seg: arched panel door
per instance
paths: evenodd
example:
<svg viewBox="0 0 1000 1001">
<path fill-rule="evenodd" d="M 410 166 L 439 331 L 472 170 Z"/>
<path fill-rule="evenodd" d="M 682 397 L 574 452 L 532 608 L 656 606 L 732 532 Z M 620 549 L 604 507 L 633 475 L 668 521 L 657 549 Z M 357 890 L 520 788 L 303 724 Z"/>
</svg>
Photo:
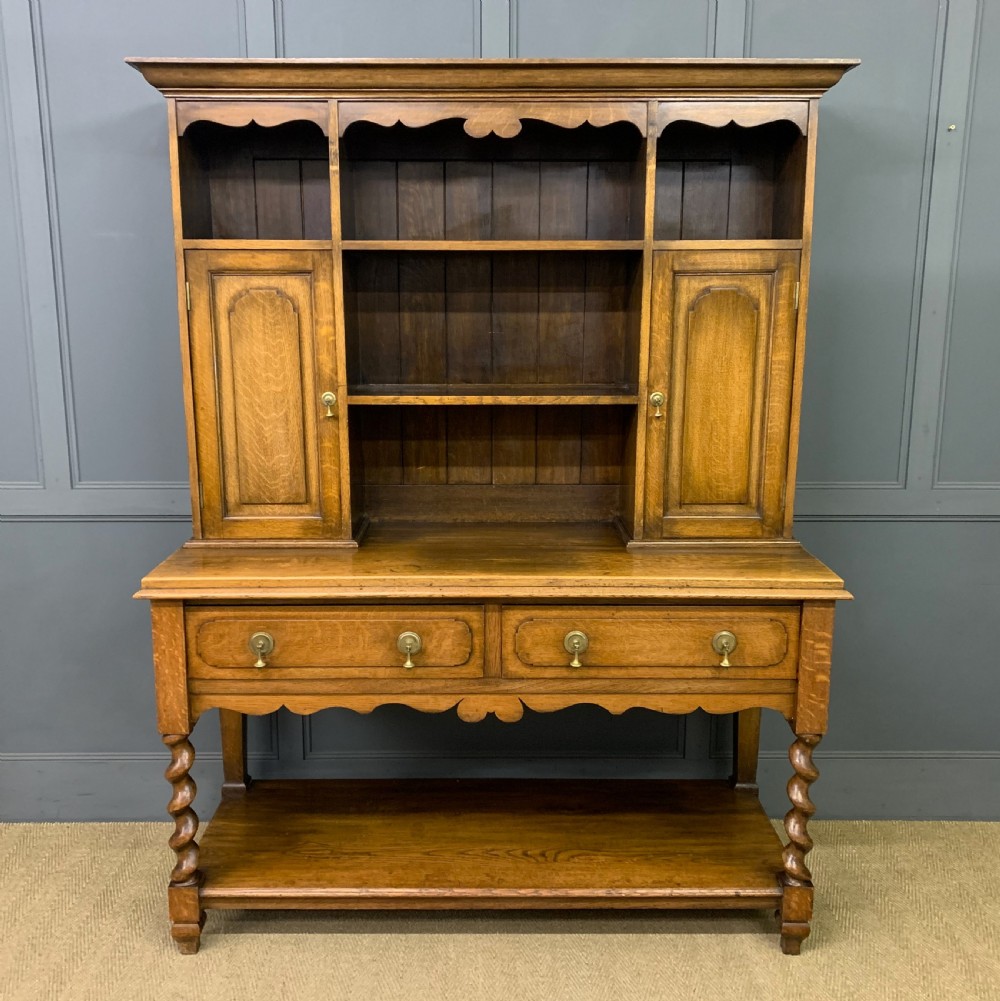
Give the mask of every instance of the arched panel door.
<svg viewBox="0 0 1000 1001">
<path fill-rule="evenodd" d="M 205 538 L 298 540 L 339 538 L 342 530 L 339 462 L 342 389 L 337 385 L 330 254 L 319 251 L 189 251 L 185 256 L 190 295 L 189 324 L 198 463 L 201 483 L 202 534 Z M 326 392 L 338 399 L 328 407 L 323 401 Z"/>
<path fill-rule="evenodd" d="M 662 405 L 648 407 L 646 537 L 750 538 L 775 537 L 783 534 L 796 323 L 795 289 L 799 264 L 798 251 L 660 251 L 655 257 L 649 390 L 663 395 Z"/>
</svg>

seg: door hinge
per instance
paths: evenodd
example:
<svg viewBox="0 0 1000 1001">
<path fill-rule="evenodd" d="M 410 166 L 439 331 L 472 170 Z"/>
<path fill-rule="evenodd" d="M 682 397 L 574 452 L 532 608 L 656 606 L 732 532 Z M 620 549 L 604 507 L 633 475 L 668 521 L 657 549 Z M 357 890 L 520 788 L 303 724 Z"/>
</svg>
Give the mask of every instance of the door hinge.
<svg viewBox="0 0 1000 1001">
<path fill-rule="evenodd" d="M 204 495 L 203 484 L 199 482 L 198 487 L 199 509 L 204 509 Z"/>
<path fill-rule="evenodd" d="M 191 298 L 190 285 L 188 281 L 185 281 L 185 295 L 187 312 L 191 310 Z M 796 305 L 797 303 L 797 286 L 796 288 Z"/>
<path fill-rule="evenodd" d="M 799 308 L 800 286 L 800 282 L 796 281 L 794 288 L 794 309 L 797 311 Z M 190 300 L 189 302 L 189 309 L 190 307 Z"/>
</svg>

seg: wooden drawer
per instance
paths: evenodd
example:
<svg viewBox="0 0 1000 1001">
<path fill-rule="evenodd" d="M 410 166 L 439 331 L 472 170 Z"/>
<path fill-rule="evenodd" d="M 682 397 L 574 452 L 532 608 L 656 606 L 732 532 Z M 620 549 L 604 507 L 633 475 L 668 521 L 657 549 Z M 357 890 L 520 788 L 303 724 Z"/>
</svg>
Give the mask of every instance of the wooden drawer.
<svg viewBox="0 0 1000 1001">
<path fill-rule="evenodd" d="M 464 678 L 483 676 L 483 608 L 475 606 L 417 606 L 257 607 L 191 608 L 186 619 L 189 674 L 193 678 L 234 679 L 276 679 L 330 677 L 403 678 Z M 406 655 L 397 648 L 397 637 L 407 631 L 420 635 L 421 651 L 412 655 L 413 669 L 403 667 Z M 273 640 L 273 649 L 263 657 L 267 667 L 256 667 L 257 655 L 250 647 L 250 638 L 257 633 L 267 633 Z"/>
<path fill-rule="evenodd" d="M 794 678 L 798 664 L 799 611 L 797 606 L 735 607 L 694 607 L 578 606 L 574 607 L 506 607 L 503 611 L 502 671 L 506 677 L 533 678 L 683 677 L 688 678 Z M 564 646 L 564 638 L 575 629 L 587 635 L 588 647 L 579 657 L 581 667 L 570 667 L 572 656 Z M 728 658 L 730 667 L 719 666 L 722 658 L 713 648 L 713 637 L 724 629 L 734 634 L 738 643 Z"/>
</svg>

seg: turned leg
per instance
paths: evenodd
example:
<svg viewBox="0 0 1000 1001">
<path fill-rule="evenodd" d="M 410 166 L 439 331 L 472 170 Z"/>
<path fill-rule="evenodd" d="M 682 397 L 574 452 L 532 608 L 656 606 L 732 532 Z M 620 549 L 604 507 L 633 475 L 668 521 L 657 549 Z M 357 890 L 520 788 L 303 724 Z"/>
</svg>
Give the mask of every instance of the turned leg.
<svg viewBox="0 0 1000 1001">
<path fill-rule="evenodd" d="M 733 715 L 733 774 L 731 780 L 734 787 L 739 790 L 758 792 L 757 777 L 761 715 L 760 708 L 741 710 Z"/>
<path fill-rule="evenodd" d="M 251 780 L 247 770 L 247 727 L 245 714 L 231 710 L 219 709 L 224 780 L 222 791 L 223 797 L 244 794 L 249 787 Z"/>
<path fill-rule="evenodd" d="M 808 821 L 816 811 L 809 795 L 810 787 L 819 774 L 812 761 L 813 750 L 821 740 L 820 734 L 796 734 L 796 738 L 789 750 L 789 756 L 794 772 L 786 787 L 792 807 L 783 819 L 789 842 L 783 850 L 783 890 L 780 915 L 781 925 L 781 947 L 784 954 L 798 955 L 803 940 L 809 935 L 813 900 L 812 877 L 804 859 L 814 845 L 807 831 Z"/>
<path fill-rule="evenodd" d="M 197 815 L 191 806 L 196 794 L 196 784 L 189 774 L 195 755 L 187 734 L 169 734 L 163 736 L 163 742 L 171 749 L 171 762 L 164 774 L 174 790 L 166 810 L 174 818 L 175 829 L 169 840 L 169 845 L 176 855 L 176 863 L 170 877 L 168 895 L 171 934 L 182 954 L 193 954 L 198 951 L 205 912 L 200 909 L 199 891 L 201 876 L 198 867 L 198 845 L 195 839 L 199 822 Z"/>
</svg>

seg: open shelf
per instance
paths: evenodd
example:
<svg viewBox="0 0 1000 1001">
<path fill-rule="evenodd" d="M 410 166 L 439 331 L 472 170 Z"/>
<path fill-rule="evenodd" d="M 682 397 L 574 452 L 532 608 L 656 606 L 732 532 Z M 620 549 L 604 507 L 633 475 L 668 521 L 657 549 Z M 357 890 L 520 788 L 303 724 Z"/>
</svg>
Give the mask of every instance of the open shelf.
<svg viewBox="0 0 1000 1001">
<path fill-rule="evenodd" d="M 346 251 L 362 250 L 367 251 L 521 251 L 598 251 L 643 250 L 643 240 L 559 240 L 555 239 L 497 240 L 429 240 L 344 240 L 341 247 Z"/>
<path fill-rule="evenodd" d="M 746 240 L 801 239 L 805 188 L 806 140 L 797 126 L 790 121 L 778 121 L 746 128 L 733 123 L 719 127 L 678 120 L 664 128 L 657 145 L 654 239 L 658 240 Z"/>
<path fill-rule="evenodd" d="M 654 250 L 672 250 L 695 251 L 709 250 L 748 251 L 801 250 L 804 242 L 800 239 L 736 239 L 694 240 L 654 240 L 652 245 Z"/>
<path fill-rule="evenodd" d="M 179 174 L 183 235 L 186 239 L 235 240 L 295 241 L 295 240 L 331 240 L 329 143 L 319 126 L 311 122 L 295 121 L 266 128 L 253 123 L 238 128 L 207 121 L 194 121 L 178 139 Z"/>
<path fill-rule="evenodd" d="M 416 406 L 429 405 L 452 406 L 502 405 L 615 405 L 637 404 L 638 395 L 622 387 L 590 386 L 544 387 L 543 391 L 536 385 L 509 386 L 498 392 L 496 387 L 485 385 L 450 386 L 446 385 L 420 386 L 407 386 L 404 392 L 397 386 L 379 386 L 351 387 L 347 403 L 354 405 L 389 405 Z"/>
<path fill-rule="evenodd" d="M 512 138 L 471 138 L 459 119 L 449 119 L 414 129 L 398 124 L 388 127 L 360 121 L 348 127 L 341 142 L 342 218 L 344 237 L 351 240 L 641 240 L 643 224 L 643 135 L 626 121 L 595 128 L 588 123 L 568 129 L 531 119 L 523 120 L 520 132 Z"/>
<path fill-rule="evenodd" d="M 512 780 L 330 781 L 256 782 L 248 793 L 223 800 L 201 841 L 200 867 L 204 875 L 201 904 L 210 908 L 482 907 L 533 908 L 631 907 L 674 908 L 705 906 L 748 909 L 770 907 L 780 898 L 781 843 L 753 793 L 737 792 L 724 782 Z"/>
<path fill-rule="evenodd" d="M 627 479 L 629 433 L 634 430 L 636 406 L 618 405 L 508 406 L 388 405 L 352 407 L 350 423 L 352 484 L 352 507 L 356 516 L 376 521 L 530 522 L 609 521 L 621 513 L 622 485 Z"/>
<path fill-rule="evenodd" d="M 344 256 L 345 310 L 348 380 L 357 396 L 377 386 L 377 395 L 415 395 L 410 386 L 440 386 L 450 392 L 510 396 L 512 385 L 541 396 L 562 393 L 589 395 L 592 386 L 616 396 L 624 387 L 634 394 L 638 370 L 638 335 L 642 280 L 642 257 L 638 252 L 460 254 L 351 252 Z"/>
</svg>

